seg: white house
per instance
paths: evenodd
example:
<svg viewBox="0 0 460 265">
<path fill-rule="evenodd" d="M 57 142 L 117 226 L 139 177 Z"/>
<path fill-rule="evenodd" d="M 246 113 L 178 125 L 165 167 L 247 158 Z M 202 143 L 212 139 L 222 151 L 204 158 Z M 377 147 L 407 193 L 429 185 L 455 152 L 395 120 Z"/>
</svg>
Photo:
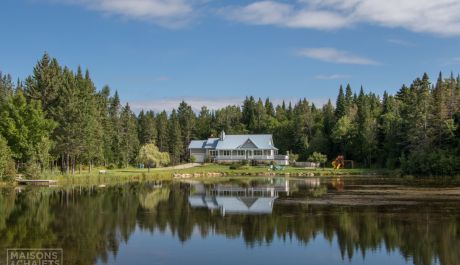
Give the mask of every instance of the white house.
<svg viewBox="0 0 460 265">
<path fill-rule="evenodd" d="M 195 140 L 191 141 L 188 148 L 191 156 L 195 157 L 196 162 L 203 162 L 207 160 L 217 162 L 234 162 L 246 160 L 261 162 L 268 162 L 273 161 L 278 164 L 287 165 L 288 163 L 288 156 L 282 155 L 278 155 L 278 149 L 274 146 L 272 134 L 258 134 L 236 135 L 226 135 L 223 130 L 218 138 L 210 138 L 206 140 Z"/>
</svg>

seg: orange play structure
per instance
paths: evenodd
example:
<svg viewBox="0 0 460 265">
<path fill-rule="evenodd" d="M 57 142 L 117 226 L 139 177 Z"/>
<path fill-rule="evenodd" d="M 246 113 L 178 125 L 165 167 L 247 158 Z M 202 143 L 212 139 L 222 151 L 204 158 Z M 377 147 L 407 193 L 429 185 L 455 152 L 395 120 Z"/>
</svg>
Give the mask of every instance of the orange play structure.
<svg viewBox="0 0 460 265">
<path fill-rule="evenodd" d="M 348 163 L 351 165 L 351 168 L 354 168 L 354 161 L 352 160 L 345 160 L 343 155 L 339 155 L 333 162 L 332 160 L 332 165 L 334 169 L 337 169 L 344 168 L 347 162 Z"/>
</svg>

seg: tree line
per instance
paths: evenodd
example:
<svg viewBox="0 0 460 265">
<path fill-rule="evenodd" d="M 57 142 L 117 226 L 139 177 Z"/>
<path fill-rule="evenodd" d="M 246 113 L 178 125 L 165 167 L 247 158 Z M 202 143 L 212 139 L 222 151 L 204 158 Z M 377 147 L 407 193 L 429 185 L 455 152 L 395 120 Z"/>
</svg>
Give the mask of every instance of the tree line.
<svg viewBox="0 0 460 265">
<path fill-rule="evenodd" d="M 74 173 L 83 166 L 90 170 L 95 166 L 126 167 L 138 163 L 139 150 L 146 144 L 154 144 L 160 152 L 169 152 L 171 165 L 191 160 L 186 149 L 191 139 L 205 139 L 222 131 L 232 134 L 261 133 L 272 133 L 276 145 L 282 153 L 297 154 L 300 160 L 305 160 L 315 152 L 325 154 L 330 161 L 340 154 L 363 167 L 401 168 L 405 173 L 421 175 L 454 175 L 460 171 L 460 108 L 460 77 L 452 74 L 445 78 L 441 73 L 435 82 L 431 82 L 427 74 L 415 79 L 409 86 L 403 85 L 393 96 L 386 92 L 381 96 L 371 92 L 366 93 L 362 87 L 356 93 L 348 84 L 344 89 L 341 85 L 334 105 L 330 100 L 322 106 L 316 106 L 305 98 L 295 102 L 283 102 L 276 105 L 269 99 L 246 97 L 241 106 L 231 105 L 213 111 L 204 106 L 197 113 L 183 100 L 175 110 L 155 113 L 150 110 L 143 110 L 135 114 L 128 103 L 123 105 L 117 92 L 113 93 L 107 85 L 97 90 L 88 70 L 84 71 L 79 67 L 73 71 L 45 53 L 35 66 L 32 74 L 23 80 L 13 81 L 10 75 L 0 74 L 0 177 L 17 170 L 32 173 L 52 169 L 58 169 L 66 173 Z"/>
</svg>

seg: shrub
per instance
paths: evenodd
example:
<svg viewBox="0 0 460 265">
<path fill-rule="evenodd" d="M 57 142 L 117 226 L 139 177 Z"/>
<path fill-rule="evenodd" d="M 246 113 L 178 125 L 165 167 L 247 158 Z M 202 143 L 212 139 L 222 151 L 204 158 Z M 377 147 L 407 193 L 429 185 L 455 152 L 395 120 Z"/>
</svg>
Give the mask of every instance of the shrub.
<svg viewBox="0 0 460 265">
<path fill-rule="evenodd" d="M 195 163 L 196 162 L 196 158 L 193 154 L 190 158 L 190 162 L 193 163 Z"/>
<path fill-rule="evenodd" d="M 308 160 L 311 162 L 318 163 L 319 165 L 324 164 L 327 160 L 327 156 L 323 154 L 318 152 L 314 152 L 313 154 L 309 156 Z"/>
<path fill-rule="evenodd" d="M 400 158 L 401 164 L 401 168 L 404 174 L 409 174 L 421 176 L 452 176 L 460 172 L 460 165 L 457 157 L 450 152 L 445 150 L 438 149 L 430 152 L 413 152 L 407 156 L 403 156 Z"/>
<path fill-rule="evenodd" d="M 41 169 L 38 163 L 31 161 L 26 163 L 24 173 L 27 178 L 37 178 L 40 176 L 41 170 Z"/>
</svg>

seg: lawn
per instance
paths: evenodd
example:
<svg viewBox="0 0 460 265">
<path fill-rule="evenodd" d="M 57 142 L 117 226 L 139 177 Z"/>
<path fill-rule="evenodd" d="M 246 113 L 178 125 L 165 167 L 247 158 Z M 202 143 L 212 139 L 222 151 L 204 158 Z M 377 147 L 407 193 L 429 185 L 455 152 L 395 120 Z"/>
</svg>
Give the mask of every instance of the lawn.
<svg viewBox="0 0 460 265">
<path fill-rule="evenodd" d="M 59 176 L 55 179 L 69 181 L 87 181 L 96 180 L 99 182 L 110 181 L 128 181 L 133 180 L 137 181 L 148 180 L 162 180 L 173 179 L 175 175 L 190 175 L 190 177 L 201 178 L 214 174 L 220 176 L 253 176 L 276 175 L 313 176 L 350 175 L 384 174 L 384 172 L 378 170 L 360 169 L 345 169 L 335 170 L 330 168 L 320 169 L 307 169 L 303 168 L 287 167 L 283 170 L 276 171 L 270 170 L 268 166 L 248 166 L 237 169 L 230 169 L 229 165 L 205 164 L 191 168 L 183 169 L 159 168 L 148 170 L 149 169 L 129 168 L 106 170 L 106 174 L 100 174 L 98 170 L 94 170 L 90 175 L 87 171 L 80 174 L 65 176 Z"/>
<path fill-rule="evenodd" d="M 85 169 L 80 172 L 73 175 L 63 175 L 59 173 L 52 174 L 48 173 L 40 177 L 42 179 L 53 179 L 57 180 L 62 184 L 103 184 L 118 183 L 134 181 L 144 181 L 171 180 L 179 176 L 181 178 L 210 179 L 210 175 L 214 176 L 213 179 L 220 179 L 224 177 L 244 176 L 248 177 L 255 176 L 270 176 L 277 175 L 300 176 L 319 176 L 342 175 L 340 176 L 353 175 L 385 174 L 389 172 L 379 170 L 361 169 L 344 169 L 336 170 L 329 168 L 310 169 L 291 167 L 287 167 L 283 170 L 275 171 L 269 169 L 269 166 L 247 166 L 237 169 L 230 169 L 230 165 L 206 164 L 191 168 L 183 169 L 164 168 L 146 169 L 133 168 L 111 169 L 97 168 L 93 169 L 91 173 Z M 100 170 L 105 170 L 105 173 L 100 173 Z"/>
</svg>

